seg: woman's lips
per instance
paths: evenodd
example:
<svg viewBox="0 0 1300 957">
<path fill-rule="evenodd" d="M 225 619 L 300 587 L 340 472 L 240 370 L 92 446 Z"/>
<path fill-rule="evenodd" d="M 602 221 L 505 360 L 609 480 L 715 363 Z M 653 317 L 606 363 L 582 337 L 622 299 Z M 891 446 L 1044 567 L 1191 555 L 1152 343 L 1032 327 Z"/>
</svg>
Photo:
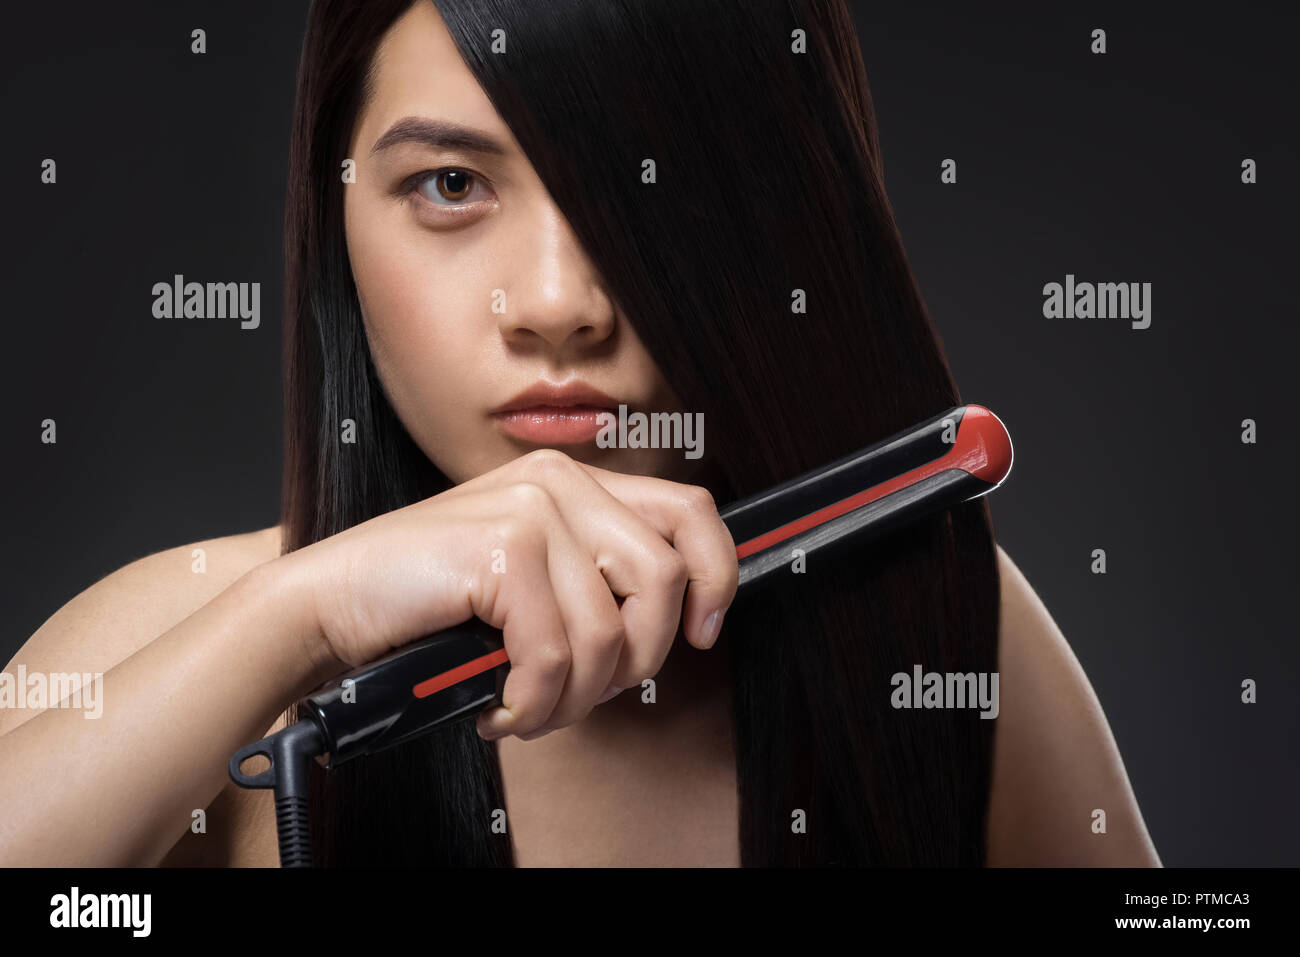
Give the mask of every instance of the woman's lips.
<svg viewBox="0 0 1300 957">
<path fill-rule="evenodd" d="M 593 441 L 604 426 L 601 415 L 618 415 L 610 408 L 583 405 L 561 406 L 538 405 L 532 407 L 495 413 L 493 417 L 507 434 L 519 439 L 540 444 L 580 444 Z"/>
</svg>

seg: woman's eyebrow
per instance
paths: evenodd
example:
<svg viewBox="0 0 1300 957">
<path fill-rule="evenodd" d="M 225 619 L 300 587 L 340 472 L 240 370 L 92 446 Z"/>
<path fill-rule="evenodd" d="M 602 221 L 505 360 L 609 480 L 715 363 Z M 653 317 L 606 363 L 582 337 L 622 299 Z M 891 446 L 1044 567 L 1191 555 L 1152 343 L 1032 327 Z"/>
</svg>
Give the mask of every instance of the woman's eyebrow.
<svg viewBox="0 0 1300 957">
<path fill-rule="evenodd" d="M 506 155 L 507 149 L 486 133 L 445 120 L 436 120 L 415 116 L 409 116 L 398 120 L 377 140 L 370 155 L 401 143 L 412 142 L 435 148 L 458 149 L 492 155 Z"/>
</svg>

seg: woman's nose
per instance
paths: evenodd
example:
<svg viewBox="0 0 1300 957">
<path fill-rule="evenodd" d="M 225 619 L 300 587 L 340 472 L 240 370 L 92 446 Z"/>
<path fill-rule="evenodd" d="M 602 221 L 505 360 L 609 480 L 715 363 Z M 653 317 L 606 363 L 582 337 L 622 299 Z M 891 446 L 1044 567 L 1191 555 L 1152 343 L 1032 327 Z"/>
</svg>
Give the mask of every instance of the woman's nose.
<svg viewBox="0 0 1300 957">
<path fill-rule="evenodd" d="M 603 288 L 596 270 L 564 217 L 549 199 L 528 230 L 527 237 L 518 244 L 515 261 L 504 263 L 507 277 L 503 307 L 498 320 L 499 333 L 511 344 L 526 347 L 544 342 L 553 349 L 589 348 L 606 340 L 615 328 L 615 309 Z"/>
</svg>

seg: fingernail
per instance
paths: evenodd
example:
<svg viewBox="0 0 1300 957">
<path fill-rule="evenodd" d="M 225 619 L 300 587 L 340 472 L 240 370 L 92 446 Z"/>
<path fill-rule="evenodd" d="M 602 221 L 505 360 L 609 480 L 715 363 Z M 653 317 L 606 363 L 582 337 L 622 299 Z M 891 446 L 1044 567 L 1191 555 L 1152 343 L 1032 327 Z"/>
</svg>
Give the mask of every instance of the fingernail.
<svg viewBox="0 0 1300 957">
<path fill-rule="evenodd" d="M 530 741 L 541 737 L 555 729 L 548 727 L 543 727 L 527 734 L 518 736 L 521 741 Z"/>
<path fill-rule="evenodd" d="M 602 704 L 609 700 L 621 692 L 625 688 L 610 684 L 602 695 L 597 701 L 596 704 Z"/>
<path fill-rule="evenodd" d="M 724 610 L 718 609 L 705 619 L 700 637 L 703 647 L 708 648 L 712 647 L 720 631 Z"/>
</svg>

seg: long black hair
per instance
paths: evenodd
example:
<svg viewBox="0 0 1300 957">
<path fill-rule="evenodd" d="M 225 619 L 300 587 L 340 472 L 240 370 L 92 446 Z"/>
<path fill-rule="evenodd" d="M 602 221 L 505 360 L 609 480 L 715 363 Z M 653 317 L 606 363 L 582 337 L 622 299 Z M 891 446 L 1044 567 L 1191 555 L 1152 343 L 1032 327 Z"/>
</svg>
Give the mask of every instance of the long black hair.
<svg viewBox="0 0 1300 957">
<path fill-rule="evenodd" d="M 910 267 L 886 196 L 873 108 L 854 26 L 842 0 L 417 0 L 435 3 L 459 50 L 595 264 L 607 288 L 689 411 L 705 413 L 715 500 L 723 504 L 869 444 L 962 402 Z M 896 531 L 864 551 L 813 567 L 732 606 L 719 641 L 729 643 L 742 865 L 983 865 L 994 724 L 962 709 L 894 710 L 890 676 L 901 671 L 996 672 L 999 578 L 988 504 L 978 498 Z M 374 48 L 413 0 L 314 0 L 299 67 L 286 216 L 284 551 L 289 551 L 449 487 L 449 482 L 416 446 L 386 400 L 368 352 L 343 236 L 341 167 L 359 113 L 371 92 Z M 512 865 L 510 838 L 492 829 L 493 811 L 506 808 L 495 744 L 481 741 L 471 720 L 382 754 L 312 774 L 314 839 L 319 864 Z M 344 417 L 358 421 L 356 445 L 336 441 Z M 655 161 L 655 183 L 642 181 L 645 159 Z"/>
</svg>

